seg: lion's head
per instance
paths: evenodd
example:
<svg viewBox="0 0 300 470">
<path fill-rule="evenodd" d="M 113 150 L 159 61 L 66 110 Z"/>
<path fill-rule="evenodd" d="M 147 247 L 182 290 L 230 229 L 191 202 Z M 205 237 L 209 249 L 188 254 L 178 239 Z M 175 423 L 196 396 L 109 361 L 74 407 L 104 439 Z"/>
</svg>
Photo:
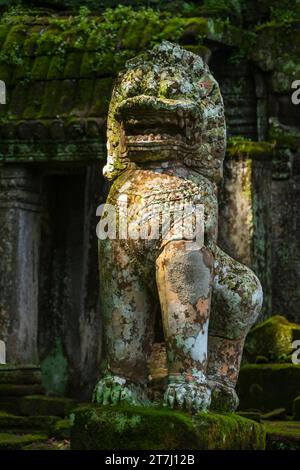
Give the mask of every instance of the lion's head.
<svg viewBox="0 0 300 470">
<path fill-rule="evenodd" d="M 139 167 L 143 162 L 156 161 L 180 161 L 216 182 L 222 176 L 222 165 L 226 144 L 226 134 L 223 102 L 218 84 L 211 74 L 208 67 L 199 56 L 192 53 L 175 44 L 165 41 L 159 45 L 127 62 L 125 70 L 120 73 L 114 88 L 109 109 L 107 137 L 108 160 L 103 172 L 107 178 L 112 179 L 125 169 Z"/>
</svg>

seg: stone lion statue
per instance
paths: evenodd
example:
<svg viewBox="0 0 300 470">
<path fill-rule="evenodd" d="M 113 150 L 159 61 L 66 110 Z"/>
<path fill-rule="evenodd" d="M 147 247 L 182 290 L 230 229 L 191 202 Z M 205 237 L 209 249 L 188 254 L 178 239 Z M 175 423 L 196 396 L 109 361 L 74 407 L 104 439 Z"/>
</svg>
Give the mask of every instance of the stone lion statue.
<svg viewBox="0 0 300 470">
<path fill-rule="evenodd" d="M 222 166 L 226 145 L 226 133 L 223 102 L 218 84 L 201 58 L 177 45 L 166 41 L 128 62 L 125 71 L 118 76 L 112 95 L 108 117 L 107 145 L 108 157 L 103 175 L 113 181 L 102 216 L 104 221 L 110 206 L 117 209 L 115 237 L 102 236 L 99 243 L 100 279 L 104 326 L 105 358 L 100 379 L 95 389 L 94 400 L 104 404 L 126 401 L 133 404 L 147 404 L 148 363 L 153 342 L 155 312 L 159 304 L 168 361 L 168 382 L 164 396 L 165 403 L 171 407 L 184 408 L 194 412 L 207 409 L 234 410 L 239 403 L 235 390 L 245 337 L 260 312 L 262 301 L 262 289 L 259 281 L 253 272 L 224 253 L 217 245 L 218 215 L 217 185 L 222 177 Z M 178 223 L 195 225 L 194 219 L 196 204 L 203 206 L 203 231 L 202 244 L 194 235 L 188 236 L 178 229 Z M 148 237 L 149 225 L 162 228 L 161 215 L 171 210 L 172 214 L 167 230 L 159 232 L 158 236 Z M 118 230 L 125 216 L 129 222 L 130 230 Z M 188 201 L 190 212 L 181 209 Z"/>
</svg>

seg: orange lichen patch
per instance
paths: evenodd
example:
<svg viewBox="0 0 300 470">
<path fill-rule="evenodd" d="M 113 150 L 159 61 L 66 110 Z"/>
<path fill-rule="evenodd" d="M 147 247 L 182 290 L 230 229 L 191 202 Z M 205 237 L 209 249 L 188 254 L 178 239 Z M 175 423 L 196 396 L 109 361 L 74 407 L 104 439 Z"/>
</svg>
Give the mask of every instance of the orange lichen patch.
<svg viewBox="0 0 300 470">
<path fill-rule="evenodd" d="M 209 299 L 200 298 L 197 303 L 196 306 L 196 307 L 198 314 L 199 321 L 200 321 L 204 318 L 203 317 L 207 318 L 207 313 L 210 306 L 210 299 L 208 298 Z"/>
</svg>

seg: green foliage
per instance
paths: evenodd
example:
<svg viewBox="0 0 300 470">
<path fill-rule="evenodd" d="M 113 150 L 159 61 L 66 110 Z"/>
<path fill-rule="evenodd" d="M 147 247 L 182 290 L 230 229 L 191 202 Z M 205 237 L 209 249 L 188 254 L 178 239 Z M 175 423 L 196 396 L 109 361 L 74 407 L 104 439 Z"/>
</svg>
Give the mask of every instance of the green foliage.
<svg viewBox="0 0 300 470">
<path fill-rule="evenodd" d="M 118 68 L 129 58 L 136 54 L 137 50 L 147 45 L 152 46 L 166 38 L 172 41 L 177 41 L 185 27 L 189 27 L 189 20 L 179 19 L 180 25 L 176 22 L 165 29 L 166 25 L 171 22 L 171 16 L 168 12 L 162 14 L 157 10 L 145 7 L 134 8 L 130 6 L 119 5 L 115 9 L 109 8 L 105 9 L 101 16 L 96 16 L 85 6 L 81 6 L 75 15 L 63 16 L 47 15 L 48 25 L 36 39 L 37 48 L 35 55 L 43 55 L 56 56 L 55 65 L 57 72 L 63 71 L 68 53 L 74 49 L 82 52 L 86 50 L 93 51 L 92 58 L 85 57 L 83 68 L 86 64 L 92 72 L 96 72 L 109 63 L 112 67 L 111 73 Z M 18 66 L 23 65 L 23 41 L 11 43 L 0 55 L 0 62 Z M 2 23 L 10 26 L 20 23 L 20 15 L 24 16 L 23 21 L 30 23 L 29 11 L 18 5 L 9 9 L 2 17 Z M 25 78 L 29 80 L 29 75 Z"/>
<path fill-rule="evenodd" d="M 270 9 L 270 20 L 278 24 L 287 24 L 294 21 L 295 20 L 297 20 L 298 16 L 296 11 L 291 9 L 286 6 L 287 7 L 281 6 L 282 7 L 277 6 L 275 7 L 271 6 Z"/>
<path fill-rule="evenodd" d="M 14 65 L 22 65 L 23 63 L 23 59 L 21 55 L 21 45 L 15 42 L 16 43 L 11 44 L 11 46 L 9 50 L 0 53 L 0 62 L 3 62 L 7 64 Z"/>
</svg>

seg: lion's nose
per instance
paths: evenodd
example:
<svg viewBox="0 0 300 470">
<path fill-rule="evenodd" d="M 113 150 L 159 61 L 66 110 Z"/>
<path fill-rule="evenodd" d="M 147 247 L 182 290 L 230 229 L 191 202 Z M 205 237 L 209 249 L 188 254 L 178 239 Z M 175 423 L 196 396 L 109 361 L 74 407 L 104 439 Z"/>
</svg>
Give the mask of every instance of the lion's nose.
<svg viewBox="0 0 300 470">
<path fill-rule="evenodd" d="M 137 118 L 140 116 L 144 117 L 149 116 L 158 115 L 162 116 L 167 115 L 176 115 L 179 117 L 187 116 L 188 115 L 192 118 L 196 118 L 199 111 L 199 106 L 191 100 L 185 99 L 172 99 L 162 98 L 145 95 L 139 95 L 123 100 L 117 107 L 115 113 L 115 118 L 120 121 L 127 120 L 131 118 Z"/>
</svg>

